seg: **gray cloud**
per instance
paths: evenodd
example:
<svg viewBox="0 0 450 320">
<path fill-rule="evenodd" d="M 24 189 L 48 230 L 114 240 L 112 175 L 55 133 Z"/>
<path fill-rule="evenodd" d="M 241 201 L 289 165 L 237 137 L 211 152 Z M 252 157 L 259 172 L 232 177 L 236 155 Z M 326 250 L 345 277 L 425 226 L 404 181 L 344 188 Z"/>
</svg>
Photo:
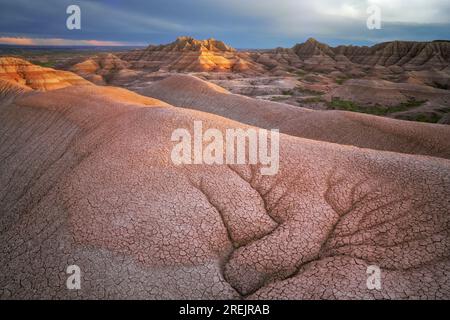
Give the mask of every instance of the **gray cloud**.
<svg viewBox="0 0 450 320">
<path fill-rule="evenodd" d="M 213 37 L 222 39 L 237 47 L 263 47 L 290 46 L 311 36 L 333 44 L 344 43 L 367 44 L 374 42 L 394 39 L 415 40 L 450 39 L 450 2 L 446 0 L 412 0 L 408 1 L 394 0 L 320 0 L 312 1 L 290 0 L 161 0 L 142 1 L 134 0 L 123 1 L 115 0 L 80 1 L 66 0 L 43 0 L 39 1 L 17 0 L 12 1 L 0 0 L 0 36 L 10 37 L 59 38 L 78 40 L 90 40 L 113 41 L 133 43 L 156 43 L 167 42 L 179 35 L 190 35 L 201 38 Z M 65 28 L 65 9 L 70 4 L 78 4 L 82 10 L 82 31 L 70 31 Z M 366 29 L 367 7 L 373 4 L 378 5 L 382 11 L 383 30 L 371 30 Z"/>
</svg>

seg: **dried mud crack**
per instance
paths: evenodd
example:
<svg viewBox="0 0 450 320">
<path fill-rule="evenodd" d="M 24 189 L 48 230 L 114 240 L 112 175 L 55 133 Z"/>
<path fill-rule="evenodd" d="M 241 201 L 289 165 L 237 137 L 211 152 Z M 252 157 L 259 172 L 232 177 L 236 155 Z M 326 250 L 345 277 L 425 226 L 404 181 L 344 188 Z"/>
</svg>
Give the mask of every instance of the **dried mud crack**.
<svg viewBox="0 0 450 320">
<path fill-rule="evenodd" d="M 159 84 L 159 95 L 171 98 L 174 105 L 117 88 L 91 85 L 73 85 L 45 92 L 30 92 L 8 84 L 6 98 L 0 98 L 0 244 L 0 298 L 5 299 L 27 298 L 74 299 L 111 298 L 170 299 L 448 299 L 450 295 L 450 202 L 450 164 L 448 157 L 450 129 L 445 126 L 405 122 L 371 116 L 298 110 L 223 92 L 196 78 L 179 76 Z M 276 176 L 262 176 L 257 165 L 175 165 L 170 157 L 173 146 L 170 136 L 177 128 L 192 128 L 193 121 L 202 121 L 205 128 L 214 128 L 222 132 L 229 128 L 249 128 L 250 119 L 253 125 L 264 128 L 284 124 L 280 138 L 280 169 Z M 83 272 L 82 291 L 69 291 L 65 286 L 67 265 L 77 264 Z M 366 268 L 376 264 L 382 271 L 382 290 L 368 290 Z M 177 107 L 177 101 L 189 101 L 191 109 Z M 202 90 L 191 93 L 188 86 L 201 86 Z M 229 107 L 229 118 L 224 118 L 224 105 Z"/>
</svg>

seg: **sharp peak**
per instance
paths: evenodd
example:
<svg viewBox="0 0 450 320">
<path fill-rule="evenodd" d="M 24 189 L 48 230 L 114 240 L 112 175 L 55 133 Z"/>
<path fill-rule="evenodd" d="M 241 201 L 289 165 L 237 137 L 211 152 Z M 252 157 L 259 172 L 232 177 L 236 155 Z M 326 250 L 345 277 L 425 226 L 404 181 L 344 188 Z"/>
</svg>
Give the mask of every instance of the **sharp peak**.
<svg viewBox="0 0 450 320">
<path fill-rule="evenodd" d="M 319 43 L 319 41 L 312 37 L 310 37 L 306 40 L 307 44 L 309 42 L 315 43 Z"/>
<path fill-rule="evenodd" d="M 230 46 L 229 46 L 222 41 L 212 38 L 212 37 L 207 39 L 201 40 L 195 39 L 194 37 L 190 36 L 178 36 L 174 42 L 162 46 L 173 46 L 173 45 L 177 46 L 181 45 L 182 46 L 187 45 L 196 47 L 201 49 L 202 47 L 210 48 L 211 46 L 223 51 L 235 51 L 235 49 Z"/>
<path fill-rule="evenodd" d="M 195 40 L 195 38 L 190 36 L 178 36 L 176 39 L 176 41 L 182 41 L 191 40 Z"/>
<path fill-rule="evenodd" d="M 328 44 L 321 42 L 316 39 L 312 37 L 308 38 L 304 44 L 311 44 L 316 45 L 329 46 Z"/>
<path fill-rule="evenodd" d="M 323 47 L 329 47 L 329 45 L 325 43 L 323 43 L 312 37 L 310 37 L 304 42 L 295 44 L 293 48 L 306 45 L 318 46 Z"/>
<path fill-rule="evenodd" d="M 203 42 L 212 41 L 223 42 L 215 39 L 211 37 L 212 38 L 204 39 L 197 39 L 191 36 L 180 36 L 176 38 L 176 42 L 187 41 L 194 41 Z"/>
</svg>

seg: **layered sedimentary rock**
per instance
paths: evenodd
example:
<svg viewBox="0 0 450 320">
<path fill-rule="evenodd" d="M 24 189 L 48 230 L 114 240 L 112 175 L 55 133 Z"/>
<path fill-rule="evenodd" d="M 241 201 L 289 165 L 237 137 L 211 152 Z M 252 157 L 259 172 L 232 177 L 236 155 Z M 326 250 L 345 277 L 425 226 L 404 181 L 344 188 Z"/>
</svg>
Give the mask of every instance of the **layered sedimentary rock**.
<svg viewBox="0 0 450 320">
<path fill-rule="evenodd" d="M 369 65 L 380 65 L 387 66 L 396 65 L 401 66 L 407 69 L 427 69 L 432 68 L 441 69 L 447 67 L 450 63 L 450 41 L 419 42 L 395 41 L 393 42 L 382 43 L 369 48 L 364 47 L 353 50 L 342 47 L 336 48 L 335 51 L 348 57 L 352 62 Z"/>
<path fill-rule="evenodd" d="M 314 38 L 310 38 L 304 43 L 295 45 L 292 49 L 300 58 L 304 59 L 309 58 L 313 56 L 334 56 L 335 54 L 332 49 L 332 48 L 325 44 L 319 42 L 315 39 Z"/>
<path fill-rule="evenodd" d="M 342 71 L 348 75 L 361 77 L 370 69 L 360 69 L 364 67 L 371 68 L 374 73 L 399 74 L 407 71 L 428 70 L 432 69 L 437 71 L 450 67 L 450 41 L 418 42 L 396 41 L 377 44 L 371 47 L 363 46 L 345 46 L 331 47 L 312 38 L 291 48 L 278 48 L 270 50 L 257 50 L 237 51 L 221 41 L 212 39 L 204 40 L 197 40 L 191 37 L 180 37 L 175 41 L 165 45 L 151 45 L 145 49 L 123 53 L 118 56 L 108 55 L 87 60 L 74 66 L 73 70 L 79 74 L 89 76 L 98 81 L 104 81 L 104 76 L 111 77 L 110 72 L 123 70 L 129 74 L 131 68 L 137 71 L 186 72 L 228 72 L 257 75 L 268 74 L 276 76 L 288 75 L 301 67 L 311 71 L 327 72 Z M 450 78 L 449 73 L 444 71 L 444 86 L 448 86 L 446 81 Z M 437 83 L 443 83 L 441 78 Z M 381 70 L 379 68 L 390 68 Z"/>
<path fill-rule="evenodd" d="M 203 40 L 197 40 L 191 37 L 179 37 L 175 42 L 165 45 L 156 46 L 152 45 L 143 50 L 136 50 L 121 56 L 122 59 L 130 62 L 134 68 L 142 69 L 147 69 L 157 71 L 204 72 L 202 71 L 225 72 L 233 71 L 236 72 L 252 72 L 257 71 L 261 68 L 256 64 L 247 58 L 248 54 L 239 52 L 219 41 L 213 39 Z"/>
<path fill-rule="evenodd" d="M 115 55 L 110 53 L 102 54 L 90 58 L 74 65 L 70 69 L 70 71 L 74 72 L 86 79 L 94 83 L 102 85 L 102 84 L 127 82 L 134 78 L 138 75 L 138 71 L 132 70 L 130 68 L 130 63 L 126 62 Z"/>
<path fill-rule="evenodd" d="M 21 86 L 25 86 L 29 88 L 43 91 L 56 89 L 74 85 L 81 85 L 79 84 L 87 85 L 91 83 L 71 72 L 56 70 L 49 68 L 44 68 L 33 64 L 23 59 L 8 57 L 0 57 L 0 80 L 10 81 Z"/>
<path fill-rule="evenodd" d="M 406 73 L 404 80 L 409 83 L 423 84 L 443 89 L 450 90 L 450 66 L 446 68 L 441 70 L 429 70 L 413 71 Z"/>
<path fill-rule="evenodd" d="M 152 83 L 176 73 L 190 73 L 223 86 L 232 92 L 268 100 L 281 101 L 297 106 L 315 109 L 340 109 L 372 113 L 401 119 L 439 123 L 447 123 L 447 114 L 450 109 L 448 90 L 450 83 L 449 41 L 417 42 L 398 41 L 382 43 L 371 47 L 363 46 L 347 46 L 331 47 L 312 38 L 291 48 L 278 48 L 271 50 L 254 50 L 238 51 L 217 40 L 196 40 L 190 37 L 180 37 L 174 42 L 166 45 L 150 46 L 148 48 L 114 55 L 110 54 L 95 56 L 71 67 L 70 70 L 97 84 L 115 85 L 138 91 Z M 342 107 L 331 104 L 334 97 L 345 101 Z M 366 107 L 378 105 L 382 111 Z M 398 108 L 402 109 L 402 114 L 397 114 Z"/>
<path fill-rule="evenodd" d="M 441 69 L 449 66 L 450 62 L 450 41 L 417 42 L 401 41 L 386 42 L 375 45 L 371 47 L 363 46 L 340 46 L 333 48 L 314 39 L 310 39 L 306 42 L 295 46 L 292 48 L 299 57 L 306 59 L 316 56 L 325 56 L 337 61 L 337 56 L 342 56 L 354 63 L 371 66 L 379 65 L 382 66 L 400 66 L 406 69 L 427 69 L 432 68 Z"/>
</svg>

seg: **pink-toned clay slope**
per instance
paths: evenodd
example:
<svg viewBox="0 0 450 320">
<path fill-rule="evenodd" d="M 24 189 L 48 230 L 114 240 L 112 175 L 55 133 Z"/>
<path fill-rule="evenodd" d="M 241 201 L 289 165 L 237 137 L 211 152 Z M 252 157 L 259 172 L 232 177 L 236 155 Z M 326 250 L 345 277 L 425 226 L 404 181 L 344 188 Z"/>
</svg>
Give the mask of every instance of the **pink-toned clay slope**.
<svg viewBox="0 0 450 320">
<path fill-rule="evenodd" d="M 75 298 L 202 299 L 391 298 L 450 299 L 449 228 L 450 161 L 442 158 L 358 148 L 281 134 L 280 171 L 276 176 L 261 176 L 258 165 L 175 166 L 170 157 L 173 146 L 171 135 L 176 128 L 192 129 L 194 119 L 203 121 L 204 129 L 248 128 L 248 126 L 210 113 L 179 108 L 120 89 L 91 86 L 73 86 L 62 89 L 20 96 L 0 107 L 0 277 L 0 298 Z M 330 130 L 342 120 L 347 131 L 339 139 L 360 134 L 363 121 L 367 123 L 366 130 L 381 131 L 387 124 L 378 124 L 372 130 L 370 124 L 379 118 L 371 117 L 364 120 L 350 114 L 335 113 L 337 122 L 321 122 L 322 130 Z M 436 135 L 429 149 L 417 149 L 419 154 L 444 145 L 437 137 L 443 129 L 439 126 L 417 126 L 412 123 L 394 122 L 413 141 Z M 66 287 L 66 268 L 74 263 L 82 269 L 82 290 L 69 291 Z M 382 291 L 367 290 L 367 265 L 378 265 L 382 270 Z M 245 99 L 211 89 L 218 94 L 212 101 L 229 97 L 232 110 L 238 110 L 237 102 Z M 388 146 L 405 143 L 390 131 L 373 139 L 385 139 Z M 274 111 L 275 105 L 248 102 L 240 107 Z M 274 118 L 254 112 L 254 117 L 270 125 Z M 303 114 L 311 122 L 310 112 L 299 109 L 295 115 L 298 122 Z M 250 110 L 240 112 L 243 122 L 250 120 Z M 180 95 L 175 86 L 164 92 Z"/>
</svg>

